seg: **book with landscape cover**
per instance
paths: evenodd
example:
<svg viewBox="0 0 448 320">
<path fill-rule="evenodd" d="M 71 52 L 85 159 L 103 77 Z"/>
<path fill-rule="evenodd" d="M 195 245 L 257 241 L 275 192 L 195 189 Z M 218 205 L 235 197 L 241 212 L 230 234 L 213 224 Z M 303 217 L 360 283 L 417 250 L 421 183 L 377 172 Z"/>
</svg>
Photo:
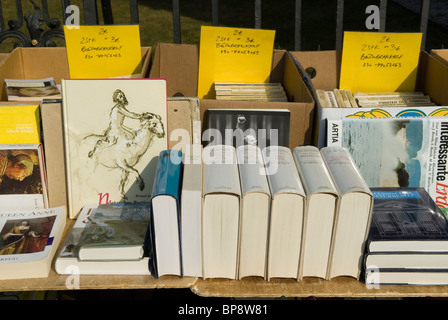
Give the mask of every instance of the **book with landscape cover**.
<svg viewBox="0 0 448 320">
<path fill-rule="evenodd" d="M 346 118 L 342 120 L 328 120 L 328 145 L 337 146 L 342 146 L 348 149 L 366 182 L 370 188 L 381 187 L 420 187 L 425 188 L 442 211 L 446 212 L 448 208 L 448 169 L 446 160 L 448 148 L 448 121 L 446 117 L 415 117 L 413 118 Z"/>
<path fill-rule="evenodd" d="M 299 280 L 299 271 L 301 260 L 301 251 L 305 208 L 306 202 L 306 198 L 304 189 L 290 149 L 287 147 L 279 147 L 267 147 L 262 152 L 267 174 L 271 197 L 271 209 L 269 225 L 269 238 L 267 264 L 267 280 L 274 278 L 291 278 Z"/>
<path fill-rule="evenodd" d="M 235 147 L 227 145 L 214 145 L 204 147 L 203 152 L 203 197 L 202 236 L 203 278 L 222 278 L 237 279 L 239 236 L 240 207 L 241 189 Z"/>
<path fill-rule="evenodd" d="M 249 145 L 237 147 L 237 156 L 241 185 L 241 204 L 239 260 L 238 277 L 256 276 L 265 278 L 267 269 L 266 264 L 268 245 L 269 218 L 271 201 L 271 197 L 265 168 L 260 148 Z"/>
<path fill-rule="evenodd" d="M 62 79 L 64 135 L 66 158 L 67 191 L 69 215 L 72 219 L 84 205 L 117 202 L 150 202 L 158 156 L 161 151 L 168 149 L 166 79 Z"/>
<path fill-rule="evenodd" d="M 39 209 L 48 208 L 48 191 L 44 157 L 42 144 L 0 144 L 0 210 Z"/>
<path fill-rule="evenodd" d="M 90 222 L 83 231 L 78 242 L 78 258 L 82 260 L 137 260 L 142 259 L 144 252 L 145 241 L 151 213 L 151 207 L 149 202 L 147 203 L 114 203 L 98 205 L 90 217 Z"/>
<path fill-rule="evenodd" d="M 0 211 L 0 279 L 11 279 L 38 278 L 47 277 L 50 271 L 52 262 L 61 239 L 65 226 L 67 213 L 65 206 L 52 208 L 31 210 L 18 210 Z"/>
<path fill-rule="evenodd" d="M 287 109 L 208 109 L 205 115 L 205 130 L 203 134 L 203 141 L 207 141 L 211 145 L 221 145 L 219 144 L 231 145 L 236 148 L 242 145 L 256 145 L 262 149 L 267 146 L 282 146 L 289 147 L 290 117 L 290 111 Z"/>
<path fill-rule="evenodd" d="M 96 205 L 84 206 L 77 216 L 76 220 L 55 260 L 55 271 L 59 274 L 64 274 L 68 275 L 77 273 L 82 274 L 107 275 L 129 275 L 133 274 L 140 275 L 150 275 L 149 266 L 149 254 L 145 252 L 142 259 L 136 260 L 80 260 L 77 255 L 79 248 L 79 241 L 83 232 L 89 225 L 94 212 L 98 206 Z"/>
<path fill-rule="evenodd" d="M 348 276 L 359 279 L 362 267 L 362 260 L 365 246 L 365 242 L 369 231 L 371 219 L 373 202 L 373 196 L 363 177 L 350 154 L 346 148 L 338 146 L 332 146 L 319 149 L 333 179 L 339 195 L 338 204 L 334 224 L 330 253 L 329 270 L 327 274 L 327 279 L 331 279 L 339 276 Z"/>
<path fill-rule="evenodd" d="M 202 145 L 198 144 L 193 144 L 188 148 L 184 154 L 184 159 L 181 196 L 181 231 L 182 267 L 184 276 L 202 277 L 202 187 L 203 166 L 202 159 Z"/>
<path fill-rule="evenodd" d="M 182 186 L 182 172 L 183 168 L 182 159 L 182 152 L 179 150 L 162 150 L 159 155 L 151 202 L 152 208 L 151 220 L 152 234 L 152 240 L 154 251 L 155 274 L 157 277 L 168 274 L 182 276 L 180 222 L 180 194 Z"/>
<path fill-rule="evenodd" d="M 300 277 L 313 276 L 325 279 L 327 275 L 329 263 L 329 256 L 335 215 L 339 196 L 338 192 L 327 167 L 318 148 L 313 146 L 300 146 L 293 149 L 293 156 L 306 193 L 306 206 L 303 233 L 303 242 L 302 246 L 303 254 L 303 259 L 300 272 Z"/>
</svg>

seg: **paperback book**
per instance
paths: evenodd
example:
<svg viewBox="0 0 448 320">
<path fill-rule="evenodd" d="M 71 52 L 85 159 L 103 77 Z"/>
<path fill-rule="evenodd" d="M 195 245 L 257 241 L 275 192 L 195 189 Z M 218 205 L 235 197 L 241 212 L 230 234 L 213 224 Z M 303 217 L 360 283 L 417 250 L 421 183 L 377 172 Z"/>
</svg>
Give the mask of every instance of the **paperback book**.
<svg viewBox="0 0 448 320">
<path fill-rule="evenodd" d="M 56 84 L 53 78 L 51 76 L 50 78 L 36 79 L 5 79 L 6 91 L 8 97 L 8 101 L 40 101 L 43 99 L 54 99 L 61 98 L 61 93 L 60 89 Z"/>
<path fill-rule="evenodd" d="M 446 159 L 448 148 L 448 120 L 444 117 L 416 117 L 414 118 L 346 118 L 342 120 L 328 120 L 328 145 L 337 146 L 342 146 L 348 149 L 369 187 L 424 187 L 445 214 L 448 209 L 448 171 Z"/>
</svg>

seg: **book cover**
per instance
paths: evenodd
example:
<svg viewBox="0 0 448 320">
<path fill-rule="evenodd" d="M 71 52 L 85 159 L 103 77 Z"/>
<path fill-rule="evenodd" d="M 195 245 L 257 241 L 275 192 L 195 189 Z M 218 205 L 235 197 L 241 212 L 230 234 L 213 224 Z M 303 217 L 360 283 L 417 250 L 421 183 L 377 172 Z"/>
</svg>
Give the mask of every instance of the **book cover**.
<svg viewBox="0 0 448 320">
<path fill-rule="evenodd" d="M 267 146 L 282 146 L 289 147 L 290 117 L 290 111 L 286 109 L 207 109 L 205 116 L 206 129 L 203 135 L 203 141 L 207 141 L 212 145 L 221 145 L 219 144 L 231 145 L 236 148 L 242 145 L 256 145 L 262 149 Z"/>
<path fill-rule="evenodd" d="M 56 84 L 52 77 L 48 78 L 38 79 L 5 79 L 6 91 L 8 97 L 8 101 L 40 101 L 46 98 L 61 98 L 61 93 L 60 89 Z"/>
<path fill-rule="evenodd" d="M 35 143 L 41 143 L 41 123 L 39 105 L 5 105 L 0 107 L 0 144 L 12 144 Z"/>
<path fill-rule="evenodd" d="M 182 175 L 183 171 L 182 154 L 181 150 L 162 150 L 159 155 L 151 201 L 152 207 L 151 221 L 153 241 L 155 270 L 153 273 L 156 277 L 167 274 L 177 275 L 182 276 L 180 230 L 180 196 L 182 184 Z"/>
<path fill-rule="evenodd" d="M 75 222 L 66 239 L 55 260 L 55 271 L 59 274 L 109 274 L 113 275 L 118 274 L 133 274 L 150 275 L 149 266 L 149 256 L 146 252 L 141 260 L 97 261 L 88 261 L 78 259 L 79 242 L 83 232 L 89 225 L 96 209 L 98 205 L 91 205 L 89 206 L 84 206 L 78 215 Z"/>
<path fill-rule="evenodd" d="M 61 239 L 66 220 L 66 210 L 64 206 L 54 208 L 30 210 L 20 210 L 0 211 L 0 264 L 1 268 L 0 279 L 10 279 L 47 277 L 50 270 L 52 259 L 56 252 L 57 247 Z"/>
<path fill-rule="evenodd" d="M 367 248 L 368 252 L 448 252 L 448 220 L 424 188 L 372 188 L 374 202 L 371 225 L 367 242 Z"/>
<path fill-rule="evenodd" d="M 444 117 L 416 117 L 414 118 L 346 118 L 342 120 L 328 120 L 328 144 L 342 146 L 348 149 L 369 187 L 420 187 L 425 188 L 437 204 L 445 213 L 448 209 L 448 173 L 446 161 L 446 156 L 448 148 L 448 120 Z"/>
<path fill-rule="evenodd" d="M 43 148 L 42 144 L 0 144 L 0 210 L 29 209 L 42 209 L 48 207 L 48 195 Z"/>
<path fill-rule="evenodd" d="M 99 205 L 90 217 L 90 223 L 84 230 L 79 241 L 78 258 L 82 260 L 125 260 L 140 259 L 143 257 L 145 240 L 150 218 L 151 210 L 150 203 L 118 203 L 114 204 L 105 204 Z"/>
<path fill-rule="evenodd" d="M 158 156 L 161 151 L 167 149 L 168 142 L 167 127 L 167 111 L 166 80 L 160 79 L 67 79 L 62 81 L 63 93 L 63 113 L 66 157 L 68 202 L 70 217 L 74 217 L 85 204 L 101 204 L 115 202 L 149 202 L 151 196 Z"/>
</svg>

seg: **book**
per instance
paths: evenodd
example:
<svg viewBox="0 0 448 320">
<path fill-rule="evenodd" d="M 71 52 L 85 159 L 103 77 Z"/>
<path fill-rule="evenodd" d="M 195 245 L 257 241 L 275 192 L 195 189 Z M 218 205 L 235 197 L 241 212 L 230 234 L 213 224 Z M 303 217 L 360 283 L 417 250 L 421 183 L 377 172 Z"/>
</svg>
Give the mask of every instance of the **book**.
<svg viewBox="0 0 448 320">
<path fill-rule="evenodd" d="M 240 279 L 244 277 L 251 276 L 266 277 L 266 264 L 268 244 L 269 217 L 270 213 L 271 197 L 265 168 L 260 148 L 249 145 L 241 146 L 236 148 L 241 187 L 241 198 L 240 239 L 238 277 Z"/>
<path fill-rule="evenodd" d="M 327 275 L 329 263 L 329 257 L 334 221 L 338 200 L 338 192 L 327 167 L 318 148 L 313 146 L 300 146 L 293 149 L 293 155 L 306 195 L 306 206 L 303 231 L 303 259 L 299 277 L 319 277 L 325 279 Z"/>
<path fill-rule="evenodd" d="M 184 153 L 184 159 L 182 183 L 181 198 L 181 231 L 182 267 L 184 276 L 202 277 L 202 187 L 202 169 L 202 146 L 199 144 L 192 144 Z"/>
<path fill-rule="evenodd" d="M 429 286 L 444 285 L 448 285 L 448 272 L 442 269 L 417 271 L 418 270 L 408 270 L 399 272 L 391 271 L 369 269 L 366 274 L 366 278 L 365 282 L 367 286 L 375 288 L 376 286 L 385 285 L 405 285 L 420 286 L 424 285 Z"/>
<path fill-rule="evenodd" d="M 67 213 L 65 206 L 52 208 L 31 210 L 16 210 L 0 211 L 0 264 L 1 266 L 0 279 L 10 279 L 41 278 L 48 277 L 51 268 L 51 264 L 56 253 L 57 248 L 61 240 L 65 226 Z"/>
<path fill-rule="evenodd" d="M 445 159 L 448 147 L 448 122 L 445 117 L 429 117 L 387 118 L 345 118 L 341 120 L 333 120 L 327 119 L 329 133 L 328 138 L 328 145 L 335 146 L 341 146 L 347 148 L 369 187 L 424 187 L 444 213 L 448 211 L 448 173 Z"/>
<path fill-rule="evenodd" d="M 52 77 L 47 78 L 37 79 L 5 79 L 6 91 L 7 96 L 9 101 L 34 101 L 38 102 L 44 99 L 52 99 L 61 98 L 61 92 L 60 87 L 58 87 Z"/>
<path fill-rule="evenodd" d="M 290 117 L 290 111 L 287 109 L 208 109 L 205 114 L 205 118 L 206 128 L 203 134 L 203 142 L 212 145 L 221 145 L 219 144 L 231 145 L 236 148 L 242 145 L 256 145 L 262 149 L 267 146 L 282 146 L 289 147 Z"/>
<path fill-rule="evenodd" d="M 326 164 L 338 191 L 339 197 L 332 238 L 331 243 L 329 269 L 327 275 L 327 279 L 331 279 L 339 276 L 348 276 L 359 279 L 362 266 L 362 259 L 366 240 L 369 230 L 372 212 L 373 200 L 373 196 L 362 175 L 359 169 L 356 165 L 349 151 L 345 147 L 330 146 L 319 149 Z"/>
<path fill-rule="evenodd" d="M 409 253 L 413 252 L 428 253 L 439 253 L 443 252 L 448 254 L 448 220 L 424 188 L 371 188 L 374 199 L 372 221 L 366 245 L 366 249 L 368 253 Z"/>
<path fill-rule="evenodd" d="M 98 205 L 90 205 L 82 208 L 62 247 L 58 253 L 55 259 L 54 265 L 56 273 L 63 275 L 79 274 L 84 275 L 150 275 L 149 267 L 150 259 L 148 254 L 144 253 L 143 258 L 136 260 L 80 260 L 77 255 L 80 237 L 83 231 L 87 228 Z"/>
<path fill-rule="evenodd" d="M 90 215 L 90 222 L 82 232 L 78 245 L 78 250 L 77 255 L 80 260 L 138 260 L 143 257 L 145 241 L 150 218 L 151 210 L 150 203 L 111 203 L 98 205 L 92 215 Z"/>
<path fill-rule="evenodd" d="M 287 97 L 285 92 L 281 83 L 224 83 L 214 82 L 215 94 L 216 100 L 242 100 L 265 101 L 288 102 Z"/>
<path fill-rule="evenodd" d="M 213 145 L 204 147 L 203 152 L 203 203 L 202 226 L 202 240 L 203 278 L 222 278 L 237 279 L 239 236 L 240 206 L 241 190 L 235 147 L 227 145 Z"/>
<path fill-rule="evenodd" d="M 180 225 L 180 194 L 182 186 L 182 152 L 178 150 L 162 150 L 159 155 L 151 202 L 152 206 L 152 213 L 151 217 L 153 237 L 155 272 L 157 277 L 168 274 L 182 276 Z"/>
<path fill-rule="evenodd" d="M 0 144 L 0 210 L 40 209 L 48 208 L 48 191 L 45 167 L 45 163 L 42 144 Z"/>
<path fill-rule="evenodd" d="M 41 143 L 41 122 L 39 106 L 37 105 L 2 105 L 0 108 L 0 144 L 13 144 L 36 143 Z"/>
<path fill-rule="evenodd" d="M 69 217 L 73 218 L 85 204 L 103 204 L 119 202 L 150 202 L 158 156 L 161 151 L 168 149 L 166 79 L 62 79 L 64 133 Z"/>
<path fill-rule="evenodd" d="M 267 174 L 271 197 L 271 209 L 269 227 L 269 238 L 267 264 L 267 280 L 274 278 L 291 278 L 299 280 L 299 269 L 301 261 L 303 227 L 306 202 L 305 192 L 290 149 L 286 147 L 276 146 L 264 148 L 262 152 Z"/>
</svg>

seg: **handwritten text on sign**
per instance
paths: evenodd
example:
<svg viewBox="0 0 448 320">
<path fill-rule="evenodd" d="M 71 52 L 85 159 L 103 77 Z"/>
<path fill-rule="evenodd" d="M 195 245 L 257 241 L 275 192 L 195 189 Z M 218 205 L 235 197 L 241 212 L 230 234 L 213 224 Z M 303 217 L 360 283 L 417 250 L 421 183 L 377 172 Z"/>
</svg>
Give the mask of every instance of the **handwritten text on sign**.
<svg viewBox="0 0 448 320">
<path fill-rule="evenodd" d="M 380 33 L 358 32 L 346 32 L 344 35 L 344 41 L 341 70 L 340 88 L 354 91 L 375 92 L 398 91 L 414 91 L 420 48 L 422 35 L 419 33 Z"/>
<path fill-rule="evenodd" d="M 234 82 L 257 83 L 269 82 L 272 60 L 275 31 L 271 30 L 251 29 L 240 29 L 224 27 L 213 27 L 203 26 L 201 29 L 198 92 L 199 98 L 214 98 L 214 93 L 212 89 L 215 82 Z"/>
<path fill-rule="evenodd" d="M 65 35 L 66 39 L 67 53 L 71 78 L 94 78 L 125 77 L 141 73 L 141 52 L 139 30 L 138 25 L 126 26 L 118 26 L 80 26 L 79 29 L 73 29 L 64 28 Z"/>
</svg>

